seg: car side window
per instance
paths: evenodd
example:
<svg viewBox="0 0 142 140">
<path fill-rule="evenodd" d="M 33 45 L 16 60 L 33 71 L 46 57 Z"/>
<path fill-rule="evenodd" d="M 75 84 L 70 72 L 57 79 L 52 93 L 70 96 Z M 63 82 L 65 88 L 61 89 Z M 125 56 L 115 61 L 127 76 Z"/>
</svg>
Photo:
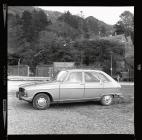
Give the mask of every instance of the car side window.
<svg viewBox="0 0 142 140">
<path fill-rule="evenodd" d="M 74 72 L 70 73 L 70 74 L 67 80 L 65 81 L 70 82 L 82 82 L 82 72 Z"/>
<path fill-rule="evenodd" d="M 94 74 L 93 76 L 93 74 L 89 72 L 85 72 L 85 82 L 100 82 L 99 79 L 96 78 Z"/>
<path fill-rule="evenodd" d="M 96 73 L 92 73 L 97 76 L 97 78 L 103 81 L 104 82 L 110 82 L 110 81 L 105 75 L 101 73 L 95 72 Z"/>
</svg>

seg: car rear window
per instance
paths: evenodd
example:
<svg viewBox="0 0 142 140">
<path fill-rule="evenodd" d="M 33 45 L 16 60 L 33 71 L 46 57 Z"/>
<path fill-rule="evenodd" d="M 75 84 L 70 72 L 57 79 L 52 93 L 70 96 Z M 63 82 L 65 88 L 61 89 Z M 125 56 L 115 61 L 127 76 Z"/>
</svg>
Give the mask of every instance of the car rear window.
<svg viewBox="0 0 142 140">
<path fill-rule="evenodd" d="M 104 74 L 97 72 L 93 72 L 93 75 L 96 76 L 96 77 L 104 82 L 110 82 L 110 81 Z"/>
<path fill-rule="evenodd" d="M 96 75 L 93 75 L 93 74 L 89 72 L 85 72 L 85 82 L 98 82 L 101 81 L 94 76 Z"/>
</svg>

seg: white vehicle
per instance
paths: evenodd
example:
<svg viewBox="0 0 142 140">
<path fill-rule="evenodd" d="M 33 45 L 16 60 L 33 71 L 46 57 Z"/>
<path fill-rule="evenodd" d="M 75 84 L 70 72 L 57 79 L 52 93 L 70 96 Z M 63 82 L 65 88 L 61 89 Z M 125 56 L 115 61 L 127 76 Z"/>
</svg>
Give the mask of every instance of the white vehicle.
<svg viewBox="0 0 142 140">
<path fill-rule="evenodd" d="M 47 109 L 51 103 L 64 102 L 75 102 L 80 101 L 99 100 L 102 104 L 103 105 L 111 105 L 115 96 L 119 97 L 123 95 L 120 91 L 121 87 L 121 85 L 110 76 L 104 72 L 99 70 L 90 70 L 78 69 L 74 69 L 72 70 L 64 70 L 60 72 L 59 73 L 56 78 L 56 80 L 52 81 L 39 82 L 21 85 L 16 93 L 17 98 L 30 102 L 32 102 L 34 108 L 37 109 Z"/>
</svg>

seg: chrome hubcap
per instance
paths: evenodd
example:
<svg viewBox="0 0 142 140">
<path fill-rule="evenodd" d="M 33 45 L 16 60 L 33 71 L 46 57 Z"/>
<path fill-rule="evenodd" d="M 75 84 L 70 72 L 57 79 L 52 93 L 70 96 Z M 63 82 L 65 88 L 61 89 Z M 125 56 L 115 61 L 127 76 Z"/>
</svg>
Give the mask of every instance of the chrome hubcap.
<svg viewBox="0 0 142 140">
<path fill-rule="evenodd" d="M 45 98 L 39 98 L 37 101 L 38 105 L 42 107 L 46 106 L 47 102 Z"/>
<path fill-rule="evenodd" d="M 104 99 L 105 103 L 109 104 L 110 103 L 111 103 L 112 98 L 110 97 L 112 96 L 105 96 Z"/>
</svg>

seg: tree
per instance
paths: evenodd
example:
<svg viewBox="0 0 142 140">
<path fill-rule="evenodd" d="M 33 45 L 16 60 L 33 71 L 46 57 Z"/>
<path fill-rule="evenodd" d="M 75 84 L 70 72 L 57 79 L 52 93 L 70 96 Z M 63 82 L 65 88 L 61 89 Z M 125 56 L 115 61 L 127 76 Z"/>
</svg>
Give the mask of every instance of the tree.
<svg viewBox="0 0 142 140">
<path fill-rule="evenodd" d="M 134 46 L 134 15 L 128 11 L 124 11 L 126 12 L 123 12 L 120 16 L 121 19 L 119 20 L 115 26 L 115 29 L 117 33 L 124 33 L 126 39 L 127 41 L 127 37 L 130 36 L 133 44 Z M 127 68 L 127 67 L 132 70 L 134 69 L 134 59 L 133 54 L 132 56 L 126 57 L 124 59 L 125 65 L 126 70 Z"/>
<path fill-rule="evenodd" d="M 84 30 L 86 34 L 87 32 L 87 37 L 90 38 L 96 36 L 100 35 L 99 34 L 99 27 L 98 20 L 93 17 L 89 17 L 85 19 Z"/>
<path fill-rule="evenodd" d="M 106 34 L 107 30 L 106 30 L 105 26 L 100 26 L 100 31 L 101 35 L 100 33 L 101 36 L 106 36 Z"/>
<path fill-rule="evenodd" d="M 76 41 L 73 46 L 73 58 L 77 63 L 81 63 L 81 59 L 82 57 L 83 64 L 91 66 L 91 65 L 96 66 L 102 67 L 104 71 L 106 71 L 108 74 L 110 71 L 111 54 L 113 57 L 113 68 L 115 72 L 116 66 L 116 62 L 121 61 L 123 61 L 124 57 L 124 44 L 121 43 L 117 41 L 109 40 L 99 39 L 97 40 L 88 40 Z M 82 51 L 82 56 L 81 54 Z"/>
<path fill-rule="evenodd" d="M 33 57 L 34 53 L 35 55 L 39 49 L 39 45 L 38 43 L 39 37 L 39 33 L 45 30 L 48 25 L 52 23 L 47 19 L 47 18 L 46 14 L 42 11 L 41 10 L 37 11 L 38 10 L 34 10 L 30 12 L 28 11 L 24 11 L 21 20 L 22 18 L 21 27 L 23 32 L 22 39 L 23 41 L 21 45 L 23 46 L 20 49 L 20 53 L 23 57 L 23 63 L 28 64 L 33 66 L 34 65 L 38 64 L 39 61 Z"/>
<path fill-rule="evenodd" d="M 34 31 L 35 35 L 38 35 L 39 32 L 45 30 L 46 27 L 52 23 L 50 22 L 52 21 L 48 20 L 47 16 L 44 12 L 44 11 L 41 10 L 37 11 L 38 10 L 33 10 L 32 15 L 32 19 L 33 33 Z"/>
<path fill-rule="evenodd" d="M 8 22 L 8 47 L 13 48 L 15 48 L 15 50 L 18 46 L 18 39 L 20 38 L 22 31 L 21 32 L 21 27 L 19 23 L 20 21 L 20 17 L 17 15 L 13 16 L 11 16 L 11 18 Z"/>
<path fill-rule="evenodd" d="M 9 52 L 14 53 L 14 54 L 19 56 L 20 58 L 23 57 L 22 62 L 25 64 L 34 65 L 36 61 L 33 56 L 38 50 L 39 49 L 38 42 L 39 34 L 40 32 L 45 30 L 48 25 L 52 23 L 47 19 L 47 18 L 46 14 L 41 10 L 37 10 L 27 11 L 25 10 L 20 19 L 20 16 L 16 15 L 10 16 L 10 18 L 8 26 L 8 44 Z M 46 40 L 45 37 L 44 39 Z"/>
<path fill-rule="evenodd" d="M 45 30 L 46 26 L 47 26 L 52 23 L 51 22 L 51 21 L 48 20 L 46 15 L 42 10 L 36 11 L 38 10 L 34 10 L 30 12 L 28 11 L 24 11 L 22 17 L 22 22 L 23 38 L 27 39 L 26 40 L 26 41 L 34 45 L 37 43 L 38 42 L 36 42 L 38 38 L 39 32 Z"/>
<path fill-rule="evenodd" d="M 124 11 L 120 16 L 120 20 L 116 23 L 114 27 L 117 33 L 124 33 L 126 39 L 127 41 L 127 37 L 130 36 L 131 36 L 131 38 L 134 45 L 134 16 L 131 12 L 127 11 Z"/>
<path fill-rule="evenodd" d="M 79 36 L 79 32 L 74 28 L 72 27 L 68 24 L 64 22 L 58 21 L 56 21 L 56 22 L 48 26 L 47 29 L 49 32 L 53 32 L 57 34 L 57 35 L 62 37 L 65 38 L 69 38 L 73 40 Z"/>
<path fill-rule="evenodd" d="M 68 10 L 67 12 L 66 12 L 61 16 L 57 19 L 64 22 L 65 22 L 71 26 L 72 27 L 76 29 L 80 28 L 79 27 L 79 24 L 78 19 L 79 21 L 80 17 L 72 15 Z"/>
<path fill-rule="evenodd" d="M 22 23 L 20 16 L 16 14 L 17 15 L 11 15 L 11 17 L 12 18 L 8 19 L 8 55 L 11 55 L 16 56 L 18 57 L 13 57 L 15 60 L 13 62 L 14 65 L 15 63 L 20 55 L 19 51 L 20 51 L 23 46 L 21 45 L 23 45 L 23 41 L 24 39 L 22 38 L 23 32 L 21 26 L 21 21 Z"/>
<path fill-rule="evenodd" d="M 32 41 L 33 33 L 32 18 L 32 13 L 28 11 L 24 11 L 21 18 L 22 22 L 21 25 L 23 32 L 23 38 L 24 38 L 29 42 L 31 42 Z"/>
<path fill-rule="evenodd" d="M 74 15 L 73 15 L 68 11 L 66 12 L 61 16 L 58 18 L 58 20 L 63 22 L 64 23 L 68 24 L 71 28 L 73 28 L 75 33 L 78 32 L 78 38 L 84 37 L 84 32 L 86 31 L 85 24 L 85 20 L 81 17 Z"/>
</svg>

